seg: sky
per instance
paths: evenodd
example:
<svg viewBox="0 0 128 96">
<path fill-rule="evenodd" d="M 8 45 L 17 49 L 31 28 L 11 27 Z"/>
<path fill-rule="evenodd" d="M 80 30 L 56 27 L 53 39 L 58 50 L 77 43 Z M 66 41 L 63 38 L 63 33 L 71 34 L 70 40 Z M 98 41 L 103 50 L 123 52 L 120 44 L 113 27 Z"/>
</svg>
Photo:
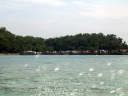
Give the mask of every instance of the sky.
<svg viewBox="0 0 128 96">
<path fill-rule="evenodd" d="M 126 41 L 128 42 L 128 0 L 0 0 L 0 26 L 5 27 L 13 33 L 19 35 L 29 35 L 46 38 L 62 36 L 67 35 L 72 35 L 80 33 L 97 33 L 101 32 L 105 34 L 114 34 L 122 38 Z"/>
</svg>

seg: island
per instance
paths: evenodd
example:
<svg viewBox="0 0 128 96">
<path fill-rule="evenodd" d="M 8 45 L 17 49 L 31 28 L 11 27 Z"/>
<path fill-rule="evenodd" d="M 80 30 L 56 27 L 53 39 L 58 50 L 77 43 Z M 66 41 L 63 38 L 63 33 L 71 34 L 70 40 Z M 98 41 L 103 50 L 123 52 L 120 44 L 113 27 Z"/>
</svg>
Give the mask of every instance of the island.
<svg viewBox="0 0 128 96">
<path fill-rule="evenodd" d="M 16 35 L 7 30 L 5 27 L 1 27 L 0 30 L 0 53 L 3 54 L 10 54 L 29 55 L 128 55 L 128 46 L 126 42 L 121 38 L 113 34 L 108 34 L 106 35 L 102 33 L 90 33 L 92 34 L 86 33 L 82 33 L 74 35 L 70 35 L 58 37 L 46 39 L 41 37 L 26 36 L 22 36 Z"/>
</svg>

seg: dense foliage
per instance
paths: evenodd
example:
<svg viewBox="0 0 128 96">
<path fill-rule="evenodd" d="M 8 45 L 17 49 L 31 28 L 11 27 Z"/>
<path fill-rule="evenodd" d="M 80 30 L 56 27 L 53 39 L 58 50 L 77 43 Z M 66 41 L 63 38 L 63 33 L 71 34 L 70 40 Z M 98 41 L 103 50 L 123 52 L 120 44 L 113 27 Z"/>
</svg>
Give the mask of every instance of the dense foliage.
<svg viewBox="0 0 128 96">
<path fill-rule="evenodd" d="M 44 43 L 44 39 L 36 37 L 28 36 L 22 37 L 24 36 L 18 36 L 13 34 L 6 30 L 6 28 L 0 28 L 0 52 L 9 53 L 7 52 L 11 53 L 15 53 L 25 51 L 31 50 L 36 51 L 42 51 L 47 50 L 44 48 L 46 48 Z"/>
<path fill-rule="evenodd" d="M 1 28 L 0 29 L 0 52 L 3 53 L 13 53 L 25 51 L 31 50 L 34 51 L 42 51 L 40 52 L 47 51 L 54 51 L 54 50 L 58 51 L 75 50 L 115 50 L 127 48 L 127 46 L 126 42 L 123 42 L 123 40 L 115 35 L 111 34 L 107 35 L 105 35 L 101 33 L 95 34 L 97 33 L 89 34 L 88 33 L 82 34 L 78 34 L 74 36 L 67 36 L 56 38 L 45 39 L 45 40 L 41 38 L 37 37 L 28 36 L 22 37 L 24 36 L 18 36 L 11 33 L 7 30 L 3 27 Z"/>
<path fill-rule="evenodd" d="M 97 33 L 99 34 L 94 33 L 90 34 L 87 33 L 83 34 L 78 34 L 74 36 L 66 36 L 58 38 L 53 38 L 45 40 L 46 47 L 47 45 L 49 49 L 52 50 L 58 50 L 56 51 L 64 50 L 62 51 L 69 50 L 115 50 L 127 48 L 127 46 L 126 42 L 123 42 L 123 40 L 115 35 L 111 34 L 107 35 L 101 34 L 103 33 Z"/>
</svg>

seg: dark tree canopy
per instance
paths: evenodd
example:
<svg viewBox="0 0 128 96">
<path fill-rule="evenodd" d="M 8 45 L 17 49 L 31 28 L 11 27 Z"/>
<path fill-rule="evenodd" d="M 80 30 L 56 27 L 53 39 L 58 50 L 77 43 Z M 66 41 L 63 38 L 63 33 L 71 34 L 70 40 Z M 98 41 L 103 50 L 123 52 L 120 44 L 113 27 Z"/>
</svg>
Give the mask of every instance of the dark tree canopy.
<svg viewBox="0 0 128 96">
<path fill-rule="evenodd" d="M 5 28 L 1 27 L 3 28 L 0 28 L 0 52 L 4 52 L 7 53 L 5 52 L 9 53 L 7 52 L 13 53 L 25 51 L 31 50 L 34 51 L 44 51 L 46 47 L 44 43 L 44 39 L 36 37 L 28 36 L 22 37 L 24 36 L 18 36 L 11 33 Z"/>
<path fill-rule="evenodd" d="M 80 51 L 85 50 L 116 50 L 128 48 L 127 44 L 121 38 L 116 36 L 116 35 L 111 34 L 105 35 L 101 33 L 95 34 L 97 33 L 88 34 L 88 33 L 73 35 L 75 36 L 65 36 L 57 38 L 53 38 L 45 39 L 37 37 L 27 36 L 21 36 L 15 35 L 8 31 L 5 27 L 1 27 L 0 30 L 0 53 L 15 53 L 25 51 L 30 51 L 28 50 L 34 51 L 38 51 L 42 52 L 49 51 L 59 51 L 76 50 Z"/>
<path fill-rule="evenodd" d="M 55 50 L 59 51 L 64 50 L 64 51 L 67 50 L 115 50 L 127 48 L 127 46 L 126 42 L 122 42 L 124 41 L 119 37 L 115 37 L 117 36 L 112 34 L 107 35 L 101 34 L 103 33 L 97 33 L 99 34 L 94 33 L 90 34 L 87 33 L 83 34 L 78 34 L 74 36 L 66 36 L 58 38 L 52 38 L 45 40 L 45 43 L 47 47 L 51 50 Z"/>
</svg>

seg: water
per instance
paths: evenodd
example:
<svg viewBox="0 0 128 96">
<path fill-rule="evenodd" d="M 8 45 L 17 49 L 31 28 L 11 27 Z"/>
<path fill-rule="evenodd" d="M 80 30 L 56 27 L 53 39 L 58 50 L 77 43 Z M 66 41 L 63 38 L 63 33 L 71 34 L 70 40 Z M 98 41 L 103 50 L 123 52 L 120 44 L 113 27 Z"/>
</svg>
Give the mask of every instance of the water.
<svg viewBox="0 0 128 96">
<path fill-rule="evenodd" d="M 0 56 L 0 96 L 128 96 L 128 56 L 95 56 L 97 55 L 87 56 L 49 56 L 13 56 L 9 55 L 11 56 Z"/>
</svg>

